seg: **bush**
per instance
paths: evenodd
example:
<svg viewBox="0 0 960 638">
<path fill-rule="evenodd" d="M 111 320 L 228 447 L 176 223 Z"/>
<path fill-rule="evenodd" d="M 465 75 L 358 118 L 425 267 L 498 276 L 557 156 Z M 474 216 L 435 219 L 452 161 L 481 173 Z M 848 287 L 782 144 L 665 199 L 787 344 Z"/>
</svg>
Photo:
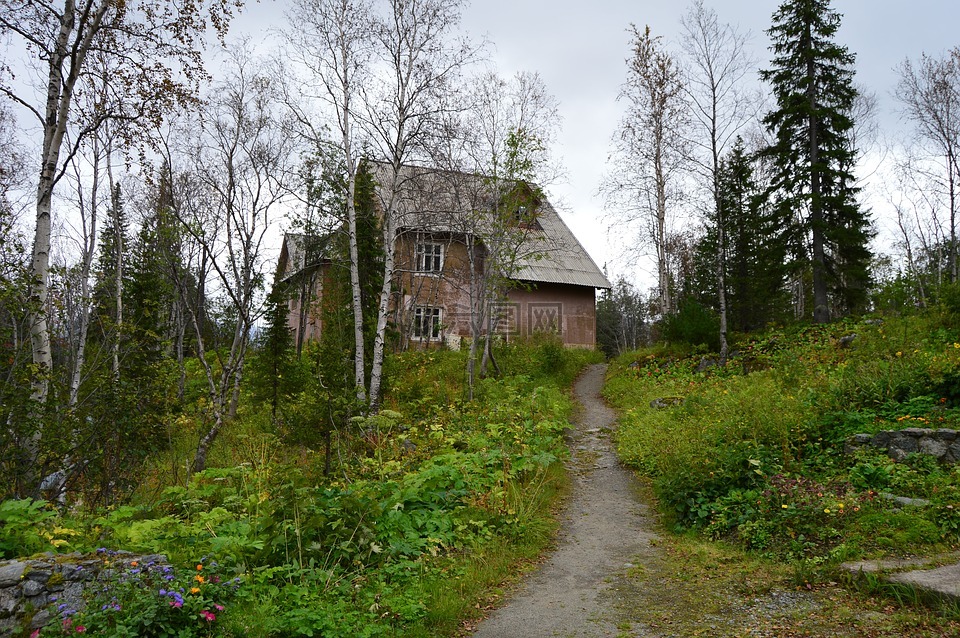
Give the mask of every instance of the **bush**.
<svg viewBox="0 0 960 638">
<path fill-rule="evenodd" d="M 681 342 L 696 346 L 704 346 L 714 352 L 719 350 L 719 319 L 716 314 L 712 312 L 693 299 L 687 298 L 680 303 L 677 313 L 666 317 L 663 321 L 661 330 L 663 338 L 671 342 Z"/>
</svg>

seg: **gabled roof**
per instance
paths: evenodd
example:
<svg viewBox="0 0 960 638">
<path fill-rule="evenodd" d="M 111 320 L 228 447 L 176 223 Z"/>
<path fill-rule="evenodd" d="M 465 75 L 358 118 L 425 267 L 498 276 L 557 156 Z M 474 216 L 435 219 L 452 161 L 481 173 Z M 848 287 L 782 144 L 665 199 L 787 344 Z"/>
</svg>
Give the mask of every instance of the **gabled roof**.
<svg viewBox="0 0 960 638">
<path fill-rule="evenodd" d="M 493 179 L 481 175 L 411 166 L 403 166 L 400 172 L 398 185 L 397 218 L 398 230 L 412 230 L 437 233 L 474 234 L 482 240 L 496 231 L 498 209 L 502 220 L 503 212 L 502 202 L 508 194 L 523 193 L 522 197 L 532 193 L 532 221 L 524 234 L 518 252 L 519 258 L 510 278 L 526 282 L 566 284 L 605 289 L 611 288 L 611 284 L 537 186 L 519 182 Z M 382 207 L 388 198 L 392 172 L 390 165 L 370 162 L 371 173 L 379 186 L 379 195 Z"/>
<path fill-rule="evenodd" d="M 331 235 L 312 238 L 314 243 L 311 246 L 307 235 L 295 233 L 285 233 L 278 262 L 276 281 L 284 282 L 308 269 L 329 261 L 328 251 Z"/>
</svg>

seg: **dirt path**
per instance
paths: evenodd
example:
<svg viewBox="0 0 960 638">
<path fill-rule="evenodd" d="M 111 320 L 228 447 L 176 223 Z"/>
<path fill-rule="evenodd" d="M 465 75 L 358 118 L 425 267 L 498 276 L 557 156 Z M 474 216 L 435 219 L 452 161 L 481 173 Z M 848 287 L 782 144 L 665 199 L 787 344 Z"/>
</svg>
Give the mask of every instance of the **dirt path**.
<svg viewBox="0 0 960 638">
<path fill-rule="evenodd" d="M 574 479 L 572 493 L 562 517 L 562 527 L 557 548 L 542 567 L 507 604 L 482 623 L 473 636 L 477 638 L 523 638 L 554 637 L 567 638 L 620 636 L 619 608 L 621 587 L 629 587 L 625 577 L 630 570 L 658 561 L 659 550 L 654 547 L 656 536 L 652 519 L 648 518 L 647 509 L 636 497 L 636 483 L 632 475 L 618 464 L 610 438 L 615 419 L 615 413 L 605 405 L 599 395 L 603 382 L 606 365 L 590 366 L 575 384 L 575 394 L 582 407 L 571 442 Z"/>
</svg>

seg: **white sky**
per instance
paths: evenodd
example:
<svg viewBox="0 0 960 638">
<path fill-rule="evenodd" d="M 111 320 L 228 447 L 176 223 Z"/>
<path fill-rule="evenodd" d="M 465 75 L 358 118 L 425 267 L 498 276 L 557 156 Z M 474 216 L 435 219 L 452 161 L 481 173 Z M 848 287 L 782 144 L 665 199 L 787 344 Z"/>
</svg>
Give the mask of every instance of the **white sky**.
<svg viewBox="0 0 960 638">
<path fill-rule="evenodd" d="M 567 169 L 567 182 L 550 188 L 551 200 L 600 267 L 608 263 L 612 278 L 618 272 L 646 283 L 651 265 L 649 259 L 627 264 L 620 261 L 616 235 L 610 239 L 603 216 L 603 201 L 597 194 L 620 109 L 616 99 L 625 75 L 625 60 L 629 53 L 628 25 L 635 23 L 639 28 L 649 24 L 653 35 L 662 35 L 667 46 L 674 46 L 680 29 L 679 20 L 689 7 L 687 0 L 475 0 L 464 12 L 464 28 L 475 37 L 485 36 L 492 42 L 492 58 L 500 74 L 507 77 L 518 71 L 538 71 L 559 103 L 563 121 L 556 151 Z M 892 95 L 896 82 L 895 66 L 907 57 L 915 59 L 923 52 L 939 54 L 960 43 L 960 2 L 953 0 L 834 0 L 833 7 L 844 16 L 837 40 L 857 55 L 857 82 L 877 94 L 882 135 L 894 138 L 902 127 Z M 705 0 L 705 5 L 716 10 L 719 19 L 751 33 L 755 56 L 766 66 L 769 41 L 765 33 L 779 0 Z M 236 28 L 256 34 L 267 24 L 281 22 L 284 0 L 267 0 L 249 7 Z"/>
</svg>

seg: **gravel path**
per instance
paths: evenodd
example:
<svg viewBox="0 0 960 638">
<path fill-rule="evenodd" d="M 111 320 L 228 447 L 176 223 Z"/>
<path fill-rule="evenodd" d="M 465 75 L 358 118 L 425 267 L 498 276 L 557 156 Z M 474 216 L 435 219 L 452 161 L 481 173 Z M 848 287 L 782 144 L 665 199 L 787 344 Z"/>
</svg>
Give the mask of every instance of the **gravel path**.
<svg viewBox="0 0 960 638">
<path fill-rule="evenodd" d="M 618 628 L 618 608 L 620 587 L 626 586 L 624 576 L 640 562 L 640 568 L 658 560 L 653 522 L 636 496 L 636 483 L 632 475 L 618 464 L 609 436 L 615 422 L 615 413 L 605 405 L 599 395 L 604 380 L 605 364 L 589 367 L 575 385 L 575 394 L 582 407 L 571 437 L 573 488 L 562 517 L 562 526 L 557 548 L 537 573 L 531 576 L 520 591 L 479 626 L 474 638 L 613 637 L 623 635 Z"/>
</svg>

